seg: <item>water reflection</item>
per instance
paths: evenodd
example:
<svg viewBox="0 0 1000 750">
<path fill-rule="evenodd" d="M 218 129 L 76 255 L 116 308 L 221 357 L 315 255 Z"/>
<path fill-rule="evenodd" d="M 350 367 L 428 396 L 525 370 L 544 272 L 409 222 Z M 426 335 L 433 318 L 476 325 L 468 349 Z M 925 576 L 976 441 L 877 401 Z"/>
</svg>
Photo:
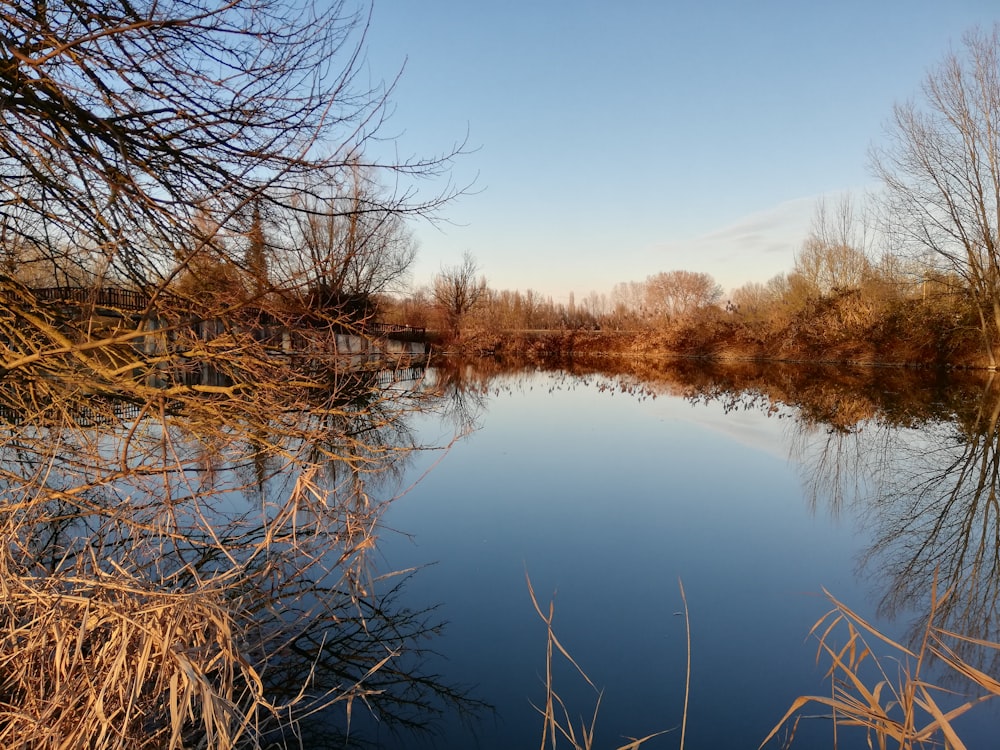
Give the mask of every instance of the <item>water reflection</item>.
<svg viewBox="0 0 1000 750">
<path fill-rule="evenodd" d="M 868 420 L 853 433 L 814 441 L 809 447 L 816 454 L 834 442 L 839 445 L 838 460 L 829 460 L 826 472 L 815 474 L 816 494 L 837 487 L 839 474 L 858 472 L 871 488 L 856 498 L 864 523 L 874 530 L 874 542 L 860 564 L 881 588 L 880 611 L 886 617 L 927 610 L 933 585 L 954 591 L 939 609 L 938 625 L 946 630 L 992 641 L 1000 640 L 998 592 L 1000 585 L 1000 525 L 997 518 L 997 491 L 1000 469 L 998 420 L 1000 416 L 1000 385 L 994 375 L 982 382 L 977 399 L 962 399 L 952 413 L 904 427 L 887 421 Z M 959 648 L 964 659 L 993 673 L 1000 665 L 993 650 L 983 652 L 966 643 Z M 828 493 L 835 503 L 840 502 L 836 489 Z"/>
<path fill-rule="evenodd" d="M 371 564 L 384 505 L 399 491 L 400 478 L 418 445 L 407 420 L 422 408 L 444 409 L 462 426 L 475 419 L 475 405 L 446 383 L 425 389 L 422 371 L 409 371 L 404 379 L 379 371 L 344 373 L 325 390 L 314 387 L 214 395 L 212 391 L 146 392 L 141 399 L 123 400 L 65 388 L 44 380 L 9 378 L 0 390 L 0 491 L 6 501 L 0 507 L 0 618 L 4 623 L 0 653 L 0 732 L 15 738 L 41 731 L 81 746 L 113 732 L 119 743 L 297 744 L 312 732 L 311 747 L 343 745 L 353 714 L 370 711 L 392 729 L 427 727 L 441 711 L 473 711 L 482 707 L 458 688 L 422 671 L 421 654 L 441 626 L 430 609 L 404 607 L 396 601 L 407 575 L 374 576 Z"/>
<path fill-rule="evenodd" d="M 786 421 L 789 452 L 799 466 L 804 499 L 815 512 L 854 516 L 873 540 L 858 562 L 860 572 L 878 592 L 880 617 L 913 619 L 912 641 L 919 637 L 934 586 L 954 593 L 938 608 L 938 627 L 972 638 L 1000 641 L 1000 400 L 1000 378 L 990 373 L 916 373 L 899 369 L 859 369 L 747 364 L 707 366 L 690 362 L 644 363 L 605 373 L 622 391 L 680 395 L 696 403 L 722 403 L 726 411 L 755 410 Z M 967 662 L 995 675 L 1000 668 L 998 651 L 960 640 L 955 647 Z M 593 374 L 594 369 L 583 367 L 578 371 Z"/>
<path fill-rule="evenodd" d="M 1000 381 L 966 372 L 933 377 L 895 370 L 742 365 L 709 367 L 699 362 L 580 363 L 541 380 L 532 369 L 509 369 L 491 361 L 447 364 L 410 382 L 375 373 L 300 393 L 294 386 L 265 398 L 160 397 L 127 402 L 78 394 L 55 399 L 44 383 L 4 383 L 0 416 L 8 421 L 0 437 L 0 481 L 7 503 L 0 511 L 5 542 L 0 563 L 6 638 L 0 657 L 7 680 L 0 687 L 0 705 L 37 708 L 33 719 L 70 732 L 92 712 L 94 695 L 84 687 L 94 674 L 115 674 L 129 700 L 101 697 L 105 710 L 144 712 L 129 728 L 137 737 L 154 725 L 168 729 L 187 695 L 218 696 L 207 703 L 231 733 L 267 742 L 342 745 L 346 716 L 354 718 L 353 738 L 369 710 L 397 730 L 428 725 L 442 713 L 480 708 L 459 689 L 423 670 L 422 657 L 440 627 L 429 601 L 405 605 L 408 574 L 382 578 L 372 565 L 385 502 L 407 485 L 413 453 L 423 447 L 411 416 L 433 410 L 459 435 L 475 428 L 500 392 L 544 386 L 552 390 L 594 390 L 646 401 L 669 396 L 780 420 L 809 507 L 818 516 L 860 519 L 870 544 L 858 562 L 888 617 L 920 617 L 935 580 L 955 590 L 938 624 L 962 634 L 997 640 L 1000 531 L 997 523 L 1000 425 Z M 617 594 L 651 562 L 640 538 L 654 531 L 659 550 L 673 527 L 681 529 L 673 543 L 688 556 L 687 537 L 724 551 L 701 558 L 701 568 L 725 567 L 737 544 L 744 558 L 767 557 L 749 545 L 747 529 L 725 530 L 716 516 L 701 524 L 702 478 L 689 488 L 652 483 L 656 502 L 643 507 L 644 489 L 632 499 L 637 520 L 620 539 L 600 506 L 583 495 L 559 510 L 567 479 L 559 476 L 530 503 L 534 518 L 554 507 L 561 529 L 583 530 L 590 514 L 627 572 L 606 587 Z M 512 543 L 538 531 L 498 513 L 447 542 L 515 556 L 513 586 L 520 587 L 524 561 Z M 157 666 L 128 676 L 116 665 L 115 642 Z M 661 442 L 648 438 L 632 467 L 662 469 Z M 200 708 L 185 717 L 181 732 L 193 744 L 208 731 Z M 17 676 L 17 659 L 33 674 L 58 674 L 62 689 Z M 676 502 L 659 526 L 644 517 L 665 506 L 667 491 Z M 620 467 L 590 473 L 576 461 L 574 471 L 595 484 Z M 998 667 L 969 646 L 963 656 L 992 671 Z M 601 438 L 601 425 L 580 418 L 575 428 Z M 471 515 L 492 510 L 478 498 L 462 505 Z M 487 579 L 490 598 L 507 583 L 498 575 Z M 529 501 L 511 494 L 502 498 L 504 508 Z M 715 513 L 745 514 L 738 501 Z M 594 548 L 587 549 L 574 566 L 586 569 Z M 669 607 L 648 622 L 672 621 Z M 490 465 L 485 463 L 467 470 L 479 479 Z M 495 465 L 504 446 L 494 447 L 487 459 Z"/>
</svg>

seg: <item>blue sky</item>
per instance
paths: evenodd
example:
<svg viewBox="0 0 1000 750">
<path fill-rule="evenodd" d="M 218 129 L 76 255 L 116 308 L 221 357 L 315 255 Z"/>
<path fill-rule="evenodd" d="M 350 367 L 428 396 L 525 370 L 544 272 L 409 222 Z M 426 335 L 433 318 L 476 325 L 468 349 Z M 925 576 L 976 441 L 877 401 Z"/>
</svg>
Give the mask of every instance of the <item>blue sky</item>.
<svg viewBox="0 0 1000 750">
<path fill-rule="evenodd" d="M 917 96 L 925 73 L 974 25 L 990 26 L 1000 18 L 1000 8 L 986 0 L 797 2 L 579 1 L 374 0 L 365 71 L 377 82 L 404 70 L 392 97 L 393 115 L 384 131 L 403 155 L 441 152 L 466 136 L 475 151 L 459 159 L 451 175 L 458 185 L 476 179 L 475 191 L 448 205 L 437 225 L 415 224 L 420 251 L 412 282 L 427 283 L 442 266 L 456 264 L 466 249 L 473 254 L 494 289 L 534 289 L 564 302 L 572 290 L 577 298 L 661 271 L 681 269 L 711 273 L 727 290 L 790 269 L 819 197 L 873 187 L 866 152 L 882 138 L 893 103 Z"/>
</svg>

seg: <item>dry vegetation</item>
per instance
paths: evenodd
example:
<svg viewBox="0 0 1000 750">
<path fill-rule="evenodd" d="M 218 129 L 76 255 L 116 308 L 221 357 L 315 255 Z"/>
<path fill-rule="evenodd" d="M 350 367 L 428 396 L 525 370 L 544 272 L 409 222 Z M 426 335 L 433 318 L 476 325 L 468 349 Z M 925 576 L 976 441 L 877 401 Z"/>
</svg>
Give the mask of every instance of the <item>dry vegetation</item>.
<svg viewBox="0 0 1000 750">
<path fill-rule="evenodd" d="M 975 667 L 958 654 L 954 647 L 956 643 L 972 643 L 986 649 L 999 649 L 1000 644 L 982 641 L 942 629 L 937 623 L 938 608 L 952 595 L 949 591 L 939 596 L 933 589 L 930 611 L 918 646 L 911 649 L 889 638 L 845 605 L 830 596 L 834 608 L 815 624 L 811 632 L 819 641 L 817 659 L 829 662 L 830 696 L 804 696 L 795 700 L 786 714 L 760 745 L 765 745 L 789 724 L 788 744 L 793 740 L 804 706 L 818 705 L 828 709 L 834 725 L 832 745 L 838 747 L 838 728 L 862 728 L 868 746 L 885 750 L 890 747 L 908 750 L 942 744 L 952 750 L 964 750 L 965 746 L 954 726 L 959 718 L 977 705 L 1000 694 L 1000 682 Z M 963 691 L 957 694 L 934 685 L 928 678 L 932 662 L 944 664 L 964 681 Z M 966 699 L 969 694 L 980 696 Z"/>
<path fill-rule="evenodd" d="M 550 601 L 546 614 L 539 603 L 530 579 L 526 576 L 528 591 L 535 610 L 546 626 L 545 694 L 546 698 L 544 706 L 536 708 L 543 718 L 541 749 L 555 749 L 565 742 L 574 750 L 592 750 L 602 693 L 573 658 L 557 637 L 553 628 L 554 614 L 554 602 Z M 572 713 L 555 688 L 554 673 L 554 660 L 557 655 L 570 664 L 575 672 L 597 695 L 594 709 L 588 722 L 581 718 L 576 725 Z M 690 625 L 683 585 L 679 582 L 682 599 L 684 603 L 685 623 L 688 635 L 687 652 L 687 670 L 685 688 L 685 704 L 683 709 L 679 743 L 680 750 L 684 749 L 687 714 L 687 706 L 691 676 Z M 620 746 L 616 750 L 636 750 L 653 738 L 666 734 L 668 729 L 638 738 L 630 738 L 629 742 Z"/>
<path fill-rule="evenodd" d="M 0 225 L 0 624 L 0 739 L 12 747 L 79 748 L 283 747 L 305 744 L 310 720 L 323 720 L 327 744 L 343 743 L 348 721 L 362 705 L 392 726 L 424 725 L 444 703 L 466 709 L 473 704 L 418 669 L 423 638 L 438 628 L 432 618 L 394 605 L 395 580 L 373 580 L 368 562 L 377 534 L 383 488 L 414 448 L 404 420 L 418 396 L 384 389 L 376 346 L 366 354 L 344 352 L 337 337 L 363 334 L 374 310 L 373 296 L 400 281 L 414 255 L 405 217 L 428 214 L 456 193 L 419 194 L 410 181 L 443 173 L 457 148 L 413 162 L 377 162 L 364 154 L 383 121 L 389 86 L 360 84 L 366 19 L 345 3 L 272 0 L 96 2 L 58 1 L 6 4 L 0 23 L 5 41 L 0 66 Z"/>
<path fill-rule="evenodd" d="M 896 208 L 895 239 L 911 240 L 908 255 L 874 251 L 844 208 L 835 216 L 820 215 L 790 274 L 741 289 L 722 307 L 717 285 L 703 274 L 673 271 L 562 307 L 535 295 L 488 291 L 471 256 L 442 274 L 432 293 L 391 303 L 415 253 L 404 218 L 431 215 L 457 192 L 421 194 L 417 179 L 444 173 L 461 146 L 407 162 L 381 163 L 364 154 L 385 119 L 388 86 L 361 87 L 365 21 L 340 3 L 287 3 L 282 0 L 95 2 L 61 0 L 11 6 L 0 20 L 7 43 L 0 66 L 0 221 L 0 493 L 0 740 L 14 747 L 223 748 L 304 744 L 308 720 L 337 705 L 344 723 L 362 706 L 395 726 L 422 726 L 443 704 L 464 710 L 477 706 L 408 662 L 438 625 L 426 615 L 394 606 L 395 582 L 371 578 L 369 563 L 380 518 L 379 483 L 395 475 L 414 446 L 404 420 L 415 394 L 387 393 L 364 358 L 334 355 L 337 335 L 362 332 L 379 305 L 406 324 L 436 324 L 456 350 L 561 362 L 595 353 L 666 353 L 711 358 L 994 366 L 1000 311 L 995 194 L 997 138 L 990 110 L 955 119 L 954 80 L 978 87 L 995 110 L 998 33 L 968 39 L 969 67 L 954 57 L 929 82 L 931 116 L 900 107 L 895 122 L 900 146 L 878 162 Z M 911 746 L 938 730 L 960 748 L 949 727 L 956 710 L 941 708 L 920 670 L 928 652 L 992 694 L 998 685 L 960 656 L 954 642 L 969 638 L 939 628 L 933 607 L 920 650 L 900 647 L 839 604 L 822 626 L 821 647 L 834 661 L 835 693 L 823 702 L 882 742 Z M 874 635 L 915 662 L 900 681 L 869 689 L 855 676 L 873 658 L 862 635 Z M 994 194 L 964 191 L 947 182 L 943 196 L 928 189 L 949 165 L 917 159 L 941 137 L 972 165 L 971 185 L 994 185 Z M 593 724 L 574 729 L 549 680 L 544 716 L 546 737 L 587 748 Z M 818 413 L 830 412 L 844 429 L 875 409 L 866 393 L 847 400 L 811 393 Z M 46 303 L 36 291 L 66 285 L 94 293 L 72 305 Z M 107 287 L 141 295 L 141 310 L 96 304 Z M 267 327 L 297 332 L 301 357 L 277 344 Z M 461 422 L 474 410 L 476 387 L 448 404 Z M 564 651 L 535 600 L 548 629 L 548 661 Z M 847 647 L 832 645 L 837 625 L 848 627 Z M 966 123 L 956 140 L 947 123 Z"/>
<path fill-rule="evenodd" d="M 759 360 L 801 362 L 835 362 L 940 367 L 987 367 L 974 311 L 956 285 L 925 297 L 909 280 L 898 280 L 892 284 L 873 279 L 869 287 L 839 289 L 824 293 L 791 287 L 751 306 L 735 303 L 727 309 L 713 305 L 680 317 L 652 317 L 622 312 L 599 315 L 578 312 L 573 315 L 553 304 L 541 309 L 537 320 L 509 323 L 510 294 L 487 294 L 487 301 L 466 317 L 461 337 L 444 342 L 449 349 L 467 354 L 483 354 L 555 364 L 566 363 L 581 355 L 679 356 L 721 360 Z M 434 327 L 434 311 L 422 314 L 421 319 Z"/>
<path fill-rule="evenodd" d="M 140 377 L 129 390 L 123 376 L 116 398 L 98 395 L 104 370 L 77 368 L 56 381 L 18 369 L 6 378 L 2 393 L 5 424 L 0 435 L 0 479 L 5 500 L 0 510 L 0 639 L 0 737 L 15 747 L 254 747 L 302 734 L 300 722 L 337 703 L 343 710 L 326 716 L 328 738 L 346 729 L 352 709 L 362 706 L 396 727 L 425 725 L 445 703 L 461 710 L 474 706 L 456 691 L 421 675 L 415 658 L 438 625 L 425 614 L 392 605 L 393 580 L 372 580 L 368 560 L 376 541 L 381 502 L 414 446 L 406 427 L 405 414 L 421 405 L 418 393 L 384 393 L 376 376 L 327 364 L 311 377 L 289 369 L 279 387 L 270 368 L 284 368 L 244 341 L 239 383 L 220 376 L 219 385 L 152 388 Z"/>
</svg>

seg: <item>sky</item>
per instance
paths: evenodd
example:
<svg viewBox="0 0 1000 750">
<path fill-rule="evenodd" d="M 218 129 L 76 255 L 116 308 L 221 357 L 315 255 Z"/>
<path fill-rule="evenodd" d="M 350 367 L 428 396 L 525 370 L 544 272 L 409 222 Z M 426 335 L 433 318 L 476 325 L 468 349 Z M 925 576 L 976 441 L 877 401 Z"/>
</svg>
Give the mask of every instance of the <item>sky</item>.
<svg viewBox="0 0 1000 750">
<path fill-rule="evenodd" d="M 399 78 L 391 94 L 391 116 L 380 133 L 400 156 L 430 156 L 467 142 L 449 175 L 453 185 L 472 188 L 442 208 L 435 221 L 412 224 L 420 251 L 411 276 L 413 285 L 429 284 L 436 273 L 471 253 L 493 289 L 532 289 L 561 302 L 610 291 L 617 282 L 641 281 L 652 274 L 676 269 L 710 273 L 727 291 L 790 270 L 819 200 L 878 188 L 869 169 L 868 149 L 883 142 L 893 103 L 919 98 L 923 78 L 972 26 L 991 27 L 1000 17 L 996 0 L 842 0 L 836 3 L 811 1 L 571 0 L 374 0 L 363 71 L 374 82 Z M 432 191 L 445 187 L 439 182 L 421 186 Z"/>
</svg>

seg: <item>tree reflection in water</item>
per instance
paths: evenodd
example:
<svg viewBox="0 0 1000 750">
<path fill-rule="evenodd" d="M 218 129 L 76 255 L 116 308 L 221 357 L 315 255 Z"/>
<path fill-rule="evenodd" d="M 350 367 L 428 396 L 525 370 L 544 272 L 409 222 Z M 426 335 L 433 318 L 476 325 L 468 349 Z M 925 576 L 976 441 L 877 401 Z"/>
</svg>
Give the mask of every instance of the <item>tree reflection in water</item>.
<svg viewBox="0 0 1000 750">
<path fill-rule="evenodd" d="M 859 453 L 867 452 L 873 492 L 861 508 L 864 520 L 874 530 L 874 542 L 861 564 L 885 577 L 880 609 L 882 615 L 893 618 L 904 611 L 925 611 L 930 590 L 936 578 L 940 587 L 954 592 L 939 608 L 938 627 L 960 634 L 992 641 L 1000 641 L 998 598 L 1000 594 L 1000 529 L 997 500 L 1000 460 L 998 422 L 1000 415 L 1000 384 L 992 374 L 982 385 L 980 401 L 967 403 L 947 419 L 929 421 L 916 428 L 878 428 L 855 434 Z M 994 673 L 1000 665 L 995 650 L 982 651 L 969 643 L 963 643 L 958 650 L 964 659 Z"/>
<path fill-rule="evenodd" d="M 618 383 L 650 393 L 668 392 L 696 402 L 720 402 L 727 411 L 750 409 L 787 419 L 791 456 L 801 468 L 804 497 L 812 509 L 838 515 L 850 510 L 872 540 L 858 566 L 879 590 L 879 616 L 894 620 L 905 615 L 915 618 L 910 640 L 915 643 L 925 624 L 933 588 L 952 593 L 938 604 L 936 627 L 971 638 L 1000 642 L 1000 500 L 1000 379 L 994 374 L 956 373 L 931 375 L 896 369 L 764 365 L 752 363 L 707 366 L 703 363 L 671 362 L 626 367 L 615 376 Z M 994 675 L 1000 672 L 1000 651 L 960 640 L 954 645 L 960 658 Z"/>
<path fill-rule="evenodd" d="M 0 737 L 60 737 L 67 747 L 114 737 L 115 746 L 278 745 L 343 746 L 349 720 L 363 710 L 373 712 L 389 729 L 425 728 L 444 710 L 474 711 L 483 707 L 459 689 L 421 671 L 421 654 L 441 626 L 430 611 L 412 611 L 395 603 L 406 574 L 374 578 L 368 561 L 376 548 L 380 517 L 417 445 L 407 418 L 424 407 L 455 408 L 450 388 L 381 387 L 376 373 L 358 374 L 349 387 L 268 392 L 266 403 L 193 392 L 127 402 L 49 387 L 42 381 L 8 379 L 0 396 L 5 424 L 0 434 L 0 482 L 5 500 L 0 509 L 0 614 L 3 624 L 0 658 Z M 463 401 L 455 419 L 463 424 L 475 418 L 475 404 Z"/>
<path fill-rule="evenodd" d="M 869 624 L 846 604 L 831 601 L 833 611 L 817 623 L 812 633 L 820 642 L 818 653 L 832 683 L 823 696 L 798 698 L 775 730 L 793 730 L 800 717 L 821 715 L 835 719 L 837 727 L 853 726 L 860 733 L 840 736 L 881 744 L 891 737 L 906 747 L 928 744 L 955 729 L 950 723 L 990 695 L 1000 695 L 1000 630 L 997 605 L 1000 582 L 1000 529 L 996 486 L 1000 477 L 1000 379 L 987 373 L 930 373 L 893 369 L 655 360 L 613 362 L 609 359 L 571 363 L 568 377 L 641 397 L 681 396 L 693 403 L 720 404 L 725 412 L 757 411 L 784 422 L 789 455 L 801 473 L 804 500 L 812 511 L 855 519 L 864 550 L 858 559 L 858 574 L 867 577 L 879 602 L 878 617 Z M 971 722 L 990 718 L 981 712 Z"/>
</svg>

